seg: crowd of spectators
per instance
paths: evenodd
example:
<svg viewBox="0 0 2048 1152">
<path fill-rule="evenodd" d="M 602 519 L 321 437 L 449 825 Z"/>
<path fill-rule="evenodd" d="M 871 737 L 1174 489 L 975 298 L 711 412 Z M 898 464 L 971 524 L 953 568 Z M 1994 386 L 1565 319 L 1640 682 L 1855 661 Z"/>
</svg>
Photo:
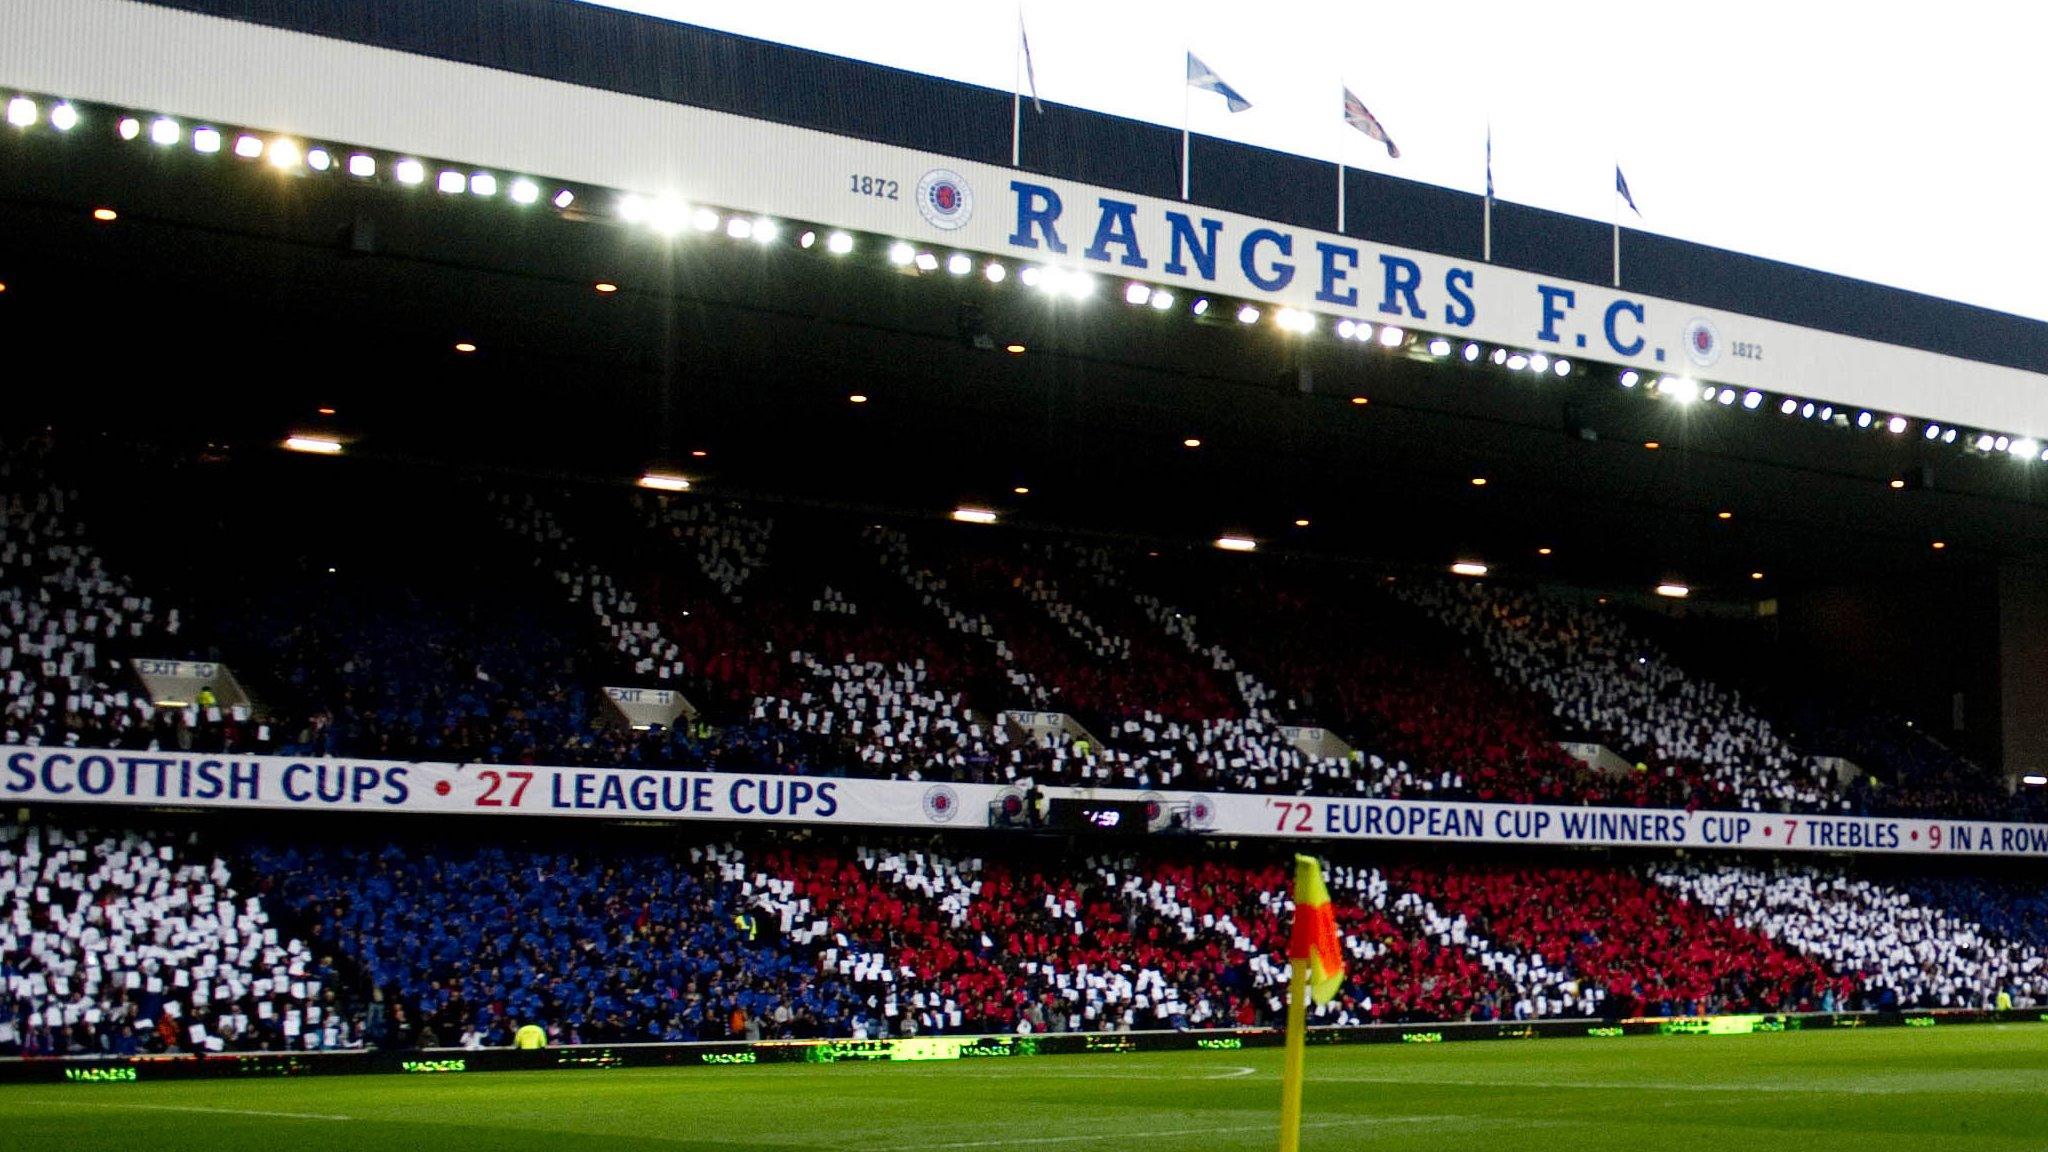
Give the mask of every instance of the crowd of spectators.
<svg viewBox="0 0 2048 1152">
<path fill-rule="evenodd" d="M 1939 815 L 1990 820 L 2048 820 L 2048 792 L 2027 788 L 2013 794 L 2004 778 L 1931 736 L 1917 724 L 1870 700 L 1854 706 L 1811 695 L 1796 702 L 1787 723 L 1804 749 L 1853 763 L 1859 771 L 1847 784 L 1846 795 L 1857 812 L 1878 815 Z"/>
<path fill-rule="evenodd" d="M 1921 900 L 1903 890 L 1833 870 L 1787 862 L 1766 870 L 1746 866 L 1691 863 L 1653 866 L 1649 874 L 1656 883 L 1701 906 L 1821 960 L 1854 980 L 1843 990 L 1845 1005 L 1881 1008 L 1918 1007 L 1991 1007 L 2002 991 L 2021 1007 L 2048 1004 L 2048 968 L 2039 947 L 2011 927 L 2040 903 L 2039 892 L 2029 894 L 2027 903 L 1998 904 L 1988 889 L 1976 889 L 1978 912 L 1989 913 L 2013 935 L 2003 935 L 1961 914 Z"/>
<path fill-rule="evenodd" d="M 190 747 L 194 730 L 203 722 L 218 726 L 227 719 L 218 712 L 204 717 L 191 707 L 158 712 L 125 662 L 138 656 L 164 658 L 182 628 L 178 609 L 156 603 L 113 574 L 86 538 L 78 509 L 79 493 L 52 480 L 48 466 L 55 444 L 48 435 L 39 435 L 0 445 L 0 739 L 15 744 L 132 748 L 160 741 L 167 747 Z"/>
<path fill-rule="evenodd" d="M 215 853 L 192 839 L 17 825 L 0 828 L 0 1044 L 37 1055 L 505 1044 L 520 1024 L 541 1023 L 557 1043 L 1182 1029 L 1278 1024 L 1285 1016 L 1289 871 L 1281 851 L 1154 845 L 1142 854 L 1002 842 L 747 835 L 731 840 L 609 835 L 554 837 L 546 844 L 298 834 L 232 841 Z M 1639 869 L 1606 864 L 1389 862 L 1354 853 L 1326 873 L 1350 963 L 1338 1000 L 1314 1012 L 1320 1024 L 1696 1015 L 1723 1012 L 2048 1004 L 2038 886 L 1959 875 L 1900 884 L 1805 866 L 1676 862 Z"/>
<path fill-rule="evenodd" d="M 120 1055 L 346 1048 L 358 1044 L 359 1030 L 337 1000 L 331 961 L 279 931 L 261 900 L 237 890 L 226 860 L 188 853 L 168 838 L 8 823 L 0 831 L 0 1055 Z"/>
<path fill-rule="evenodd" d="M 962 584 L 978 592 L 980 604 L 994 615 L 1005 639 L 1017 649 L 1022 662 L 1055 688 L 1060 708 L 1091 721 L 1154 713 L 1166 720 L 1187 723 L 1235 718 L 1242 714 L 1220 675 L 1178 651 L 1131 610 L 1121 610 L 1113 597 L 1081 597 L 1081 579 L 1061 580 L 1059 549 L 1027 541 L 1011 549 L 992 544 L 952 550 Z"/>
<path fill-rule="evenodd" d="M 1989 933 L 2048 952 L 2048 891 L 2038 884 L 2012 878 L 1947 874 L 1943 875 L 1906 875 L 1894 884 L 1921 904 L 1946 910 L 1963 921 L 1979 924 Z"/>
<path fill-rule="evenodd" d="M 1393 883 L 1423 895 L 1443 909 L 1467 915 L 1496 942 L 1572 975 L 1584 987 L 1600 988 L 1608 1010 L 1620 1016 L 1664 1016 L 1753 1011 L 1821 1010 L 1850 990 L 1850 984 L 1809 955 L 1794 950 L 1767 933 L 1718 916 L 1620 868 L 1548 867 L 1438 863 L 1393 869 Z"/>
<path fill-rule="evenodd" d="M 1009 697 L 1019 707 L 1032 710 L 1050 708 L 1054 703 L 1053 693 L 1045 684 L 1022 667 L 985 612 L 970 612 L 956 604 L 948 579 L 916 561 L 909 535 L 900 528 L 877 524 L 864 529 L 863 540 L 875 549 L 877 560 L 885 570 L 894 574 L 919 602 L 920 606 L 936 614 L 944 627 L 982 645 L 987 657 L 1001 670 Z"/>
<path fill-rule="evenodd" d="M 1207 647 L 1221 666 L 1233 667 L 1249 704 L 1290 724 L 1330 729 L 1357 748 L 1385 777 L 1370 794 L 1522 802 L 1653 802 L 1634 782 L 1599 779 L 1563 750 L 1542 717 L 1522 698 L 1464 660 L 1439 631 L 1384 594 L 1378 580 L 1290 568 L 1250 569 L 1236 564 L 1229 569 L 1204 568 L 1182 576 L 1183 594 L 1203 599 L 1210 631 L 1226 638 L 1233 658 L 1220 643 Z M 1147 597 L 1147 611 L 1192 639 L 1196 615 L 1168 608 Z"/>
<path fill-rule="evenodd" d="M 1545 594 L 1429 579 L 1393 585 L 1306 565 L 1158 566 L 1107 546 L 867 524 L 828 513 L 763 514 L 728 501 L 648 494 L 398 493 L 391 506 L 428 501 L 443 539 L 412 566 L 277 564 L 229 587 L 146 596 L 86 542 L 75 492 L 57 482 L 51 440 L 36 436 L 0 451 L 0 736 L 9 742 L 816 773 L 1011 783 L 1545 802 L 1893 812 L 1999 817 L 2027 814 L 1983 773 L 1925 738 L 1875 721 L 1851 741 L 1841 726 L 1801 728 L 1803 751 L 1744 697 L 1689 674 L 1616 617 Z M 231 659 L 264 708 L 200 702 L 157 708 L 125 662 L 142 655 Z M 683 690 L 703 722 L 635 732 L 621 724 L 598 691 L 607 683 Z M 1637 764 L 1632 773 L 1597 775 L 1559 747 L 1560 736 L 1603 742 Z M 1850 752 L 1871 770 L 1843 789 L 1812 754 Z M 1007 710 L 1065 711 L 1075 722 L 1055 729 L 1004 720 Z M 1301 738 L 1299 726 L 1335 733 L 1331 742 Z"/>
<path fill-rule="evenodd" d="M 1663 790 L 1683 790 L 1699 806 L 1756 810 L 1841 811 L 1848 805 L 1824 769 L 1789 746 L 1768 718 L 1733 691 L 1685 673 L 1655 645 L 1633 635 L 1618 616 L 1582 608 L 1558 598 L 1477 581 L 1407 581 L 1393 586 L 1399 595 L 1478 647 L 1496 677 L 1550 705 L 1553 723 L 1564 735 L 1595 740 L 1638 762 L 1640 771 L 1664 778 Z"/>
<path fill-rule="evenodd" d="M 578 852 L 485 845 L 386 845 L 265 845 L 250 850 L 250 861 L 270 894 L 309 924 L 309 940 L 349 955 L 387 1008 L 365 1024 L 371 1042 L 425 1047 L 508 1043 L 519 1024 L 541 1022 L 558 1044 L 836 1035 L 854 1007 L 846 988 L 779 944 L 778 935 L 725 876 L 732 850 L 700 845 L 684 853 L 593 848 Z"/>
</svg>

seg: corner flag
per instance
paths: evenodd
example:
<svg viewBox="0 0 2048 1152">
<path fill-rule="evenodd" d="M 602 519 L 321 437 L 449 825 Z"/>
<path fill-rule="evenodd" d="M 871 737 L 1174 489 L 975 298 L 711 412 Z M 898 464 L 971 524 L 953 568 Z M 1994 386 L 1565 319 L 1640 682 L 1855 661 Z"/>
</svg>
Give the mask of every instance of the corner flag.
<svg viewBox="0 0 2048 1152">
<path fill-rule="evenodd" d="M 1295 917 L 1289 944 L 1290 985 L 1283 1071 L 1280 1152 L 1298 1152 L 1301 1109 L 1307 1001 L 1312 994 L 1318 1004 L 1334 1000 L 1344 981 L 1343 951 L 1334 911 L 1317 859 L 1296 855 Z"/>
<path fill-rule="evenodd" d="M 1298 855 L 1294 898 L 1296 909 L 1289 950 L 1290 960 L 1298 964 L 1306 962 L 1310 973 L 1309 988 L 1314 1001 L 1320 1005 L 1334 1000 L 1344 978 L 1343 953 L 1332 904 L 1317 859 Z"/>
</svg>

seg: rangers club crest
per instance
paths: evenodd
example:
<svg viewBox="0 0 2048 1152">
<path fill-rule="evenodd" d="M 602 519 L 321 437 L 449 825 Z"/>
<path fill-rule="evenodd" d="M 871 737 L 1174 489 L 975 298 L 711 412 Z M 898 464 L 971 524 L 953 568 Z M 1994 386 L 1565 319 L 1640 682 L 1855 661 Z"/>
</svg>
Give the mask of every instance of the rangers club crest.
<svg viewBox="0 0 2048 1152">
<path fill-rule="evenodd" d="M 1704 319 L 1695 319 L 1689 323 L 1684 332 L 1684 344 L 1687 355 L 1694 364 L 1706 368 L 1716 362 L 1721 354 L 1722 344 L 1718 332 L 1712 323 Z"/>
<path fill-rule="evenodd" d="M 923 799 L 923 811 L 928 819 L 937 823 L 949 822 L 957 816 L 959 808 L 959 801 L 956 793 L 949 785 L 937 784 L 926 790 Z"/>
<path fill-rule="evenodd" d="M 924 175 L 915 189 L 916 206 L 927 222 L 940 229 L 951 231 L 963 227 L 971 217 L 973 203 L 971 190 L 963 177 L 948 169 L 934 169 Z"/>
<path fill-rule="evenodd" d="M 1143 811 L 1149 831 L 1161 831 L 1171 824 L 1171 814 L 1163 798 L 1158 793 L 1149 791 L 1140 794 L 1138 800 L 1144 807 Z"/>
</svg>

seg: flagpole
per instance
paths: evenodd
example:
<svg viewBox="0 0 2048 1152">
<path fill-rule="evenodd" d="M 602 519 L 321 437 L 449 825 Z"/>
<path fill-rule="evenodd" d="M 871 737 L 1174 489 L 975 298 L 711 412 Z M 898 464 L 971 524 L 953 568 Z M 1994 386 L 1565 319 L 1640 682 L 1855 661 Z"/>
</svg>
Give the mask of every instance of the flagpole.
<svg viewBox="0 0 2048 1152">
<path fill-rule="evenodd" d="M 1346 188 L 1345 167 L 1340 158 L 1336 163 L 1337 187 L 1337 218 L 1336 231 L 1340 234 L 1344 234 L 1346 229 L 1345 198 Z"/>
<path fill-rule="evenodd" d="M 1021 167 L 1021 92 L 1023 80 L 1023 38 L 1025 34 L 1022 16 L 1022 0 L 1018 0 L 1017 9 L 1017 21 L 1018 41 L 1013 47 L 1013 104 L 1011 165 L 1013 169 Z"/>
<path fill-rule="evenodd" d="M 1279 1152 L 1298 1152 L 1301 1121 L 1305 1052 L 1306 1005 L 1309 977 L 1307 959 L 1291 960 L 1283 1071 Z"/>
<path fill-rule="evenodd" d="M 1621 272 L 1620 247 L 1620 237 L 1621 177 L 1617 158 L 1614 164 L 1615 176 L 1611 198 L 1613 229 L 1612 234 L 1612 286 L 1619 289 Z"/>
<path fill-rule="evenodd" d="M 1491 222 L 1494 193 L 1491 166 L 1491 136 L 1489 123 L 1487 127 L 1485 186 L 1483 200 L 1483 261 L 1491 263 Z"/>
<path fill-rule="evenodd" d="M 1183 79 L 1183 136 L 1181 154 L 1181 180 L 1180 199 L 1185 202 L 1189 199 L 1190 179 L 1190 166 L 1189 159 L 1190 137 L 1189 125 L 1191 85 Z"/>
</svg>

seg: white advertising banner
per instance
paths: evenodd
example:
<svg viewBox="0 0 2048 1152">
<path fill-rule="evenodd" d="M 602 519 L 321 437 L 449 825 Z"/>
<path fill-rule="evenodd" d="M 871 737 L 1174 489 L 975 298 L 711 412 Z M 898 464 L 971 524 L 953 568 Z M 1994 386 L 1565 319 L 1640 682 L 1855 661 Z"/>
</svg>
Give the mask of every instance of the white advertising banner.
<svg viewBox="0 0 2048 1152">
<path fill-rule="evenodd" d="M 1986 430 L 2048 439 L 2048 376 L 1450 257 L 801 128 L 122 0 L 12 0 L 0 12 L 0 85 L 296 135 L 311 141 L 385 149 L 429 159 L 905 238 L 936 251 L 997 254 L 1104 277 L 1122 277 L 1569 358 L 1580 357 L 1742 389 L 1757 389 Z M 582 205 L 599 216 L 616 216 L 615 202 Z M 989 130 L 1008 142 L 1008 118 Z"/>
<path fill-rule="evenodd" d="M 0 746 L 0 799 L 6 802 L 334 812 L 748 822 L 905 828 L 986 827 L 999 807 L 1023 799 L 1018 788 L 994 785 L 625 769 L 206 755 Z M 1162 813 L 1154 828 L 1177 822 L 1185 833 L 1245 838 L 1625 847 L 2048 857 L 2048 825 L 1894 818 L 1793 816 L 1740 813 L 1162 792 L 1141 794 Z M 1047 788 L 1048 797 L 1103 800 L 1139 798 L 1132 792 Z"/>
</svg>

